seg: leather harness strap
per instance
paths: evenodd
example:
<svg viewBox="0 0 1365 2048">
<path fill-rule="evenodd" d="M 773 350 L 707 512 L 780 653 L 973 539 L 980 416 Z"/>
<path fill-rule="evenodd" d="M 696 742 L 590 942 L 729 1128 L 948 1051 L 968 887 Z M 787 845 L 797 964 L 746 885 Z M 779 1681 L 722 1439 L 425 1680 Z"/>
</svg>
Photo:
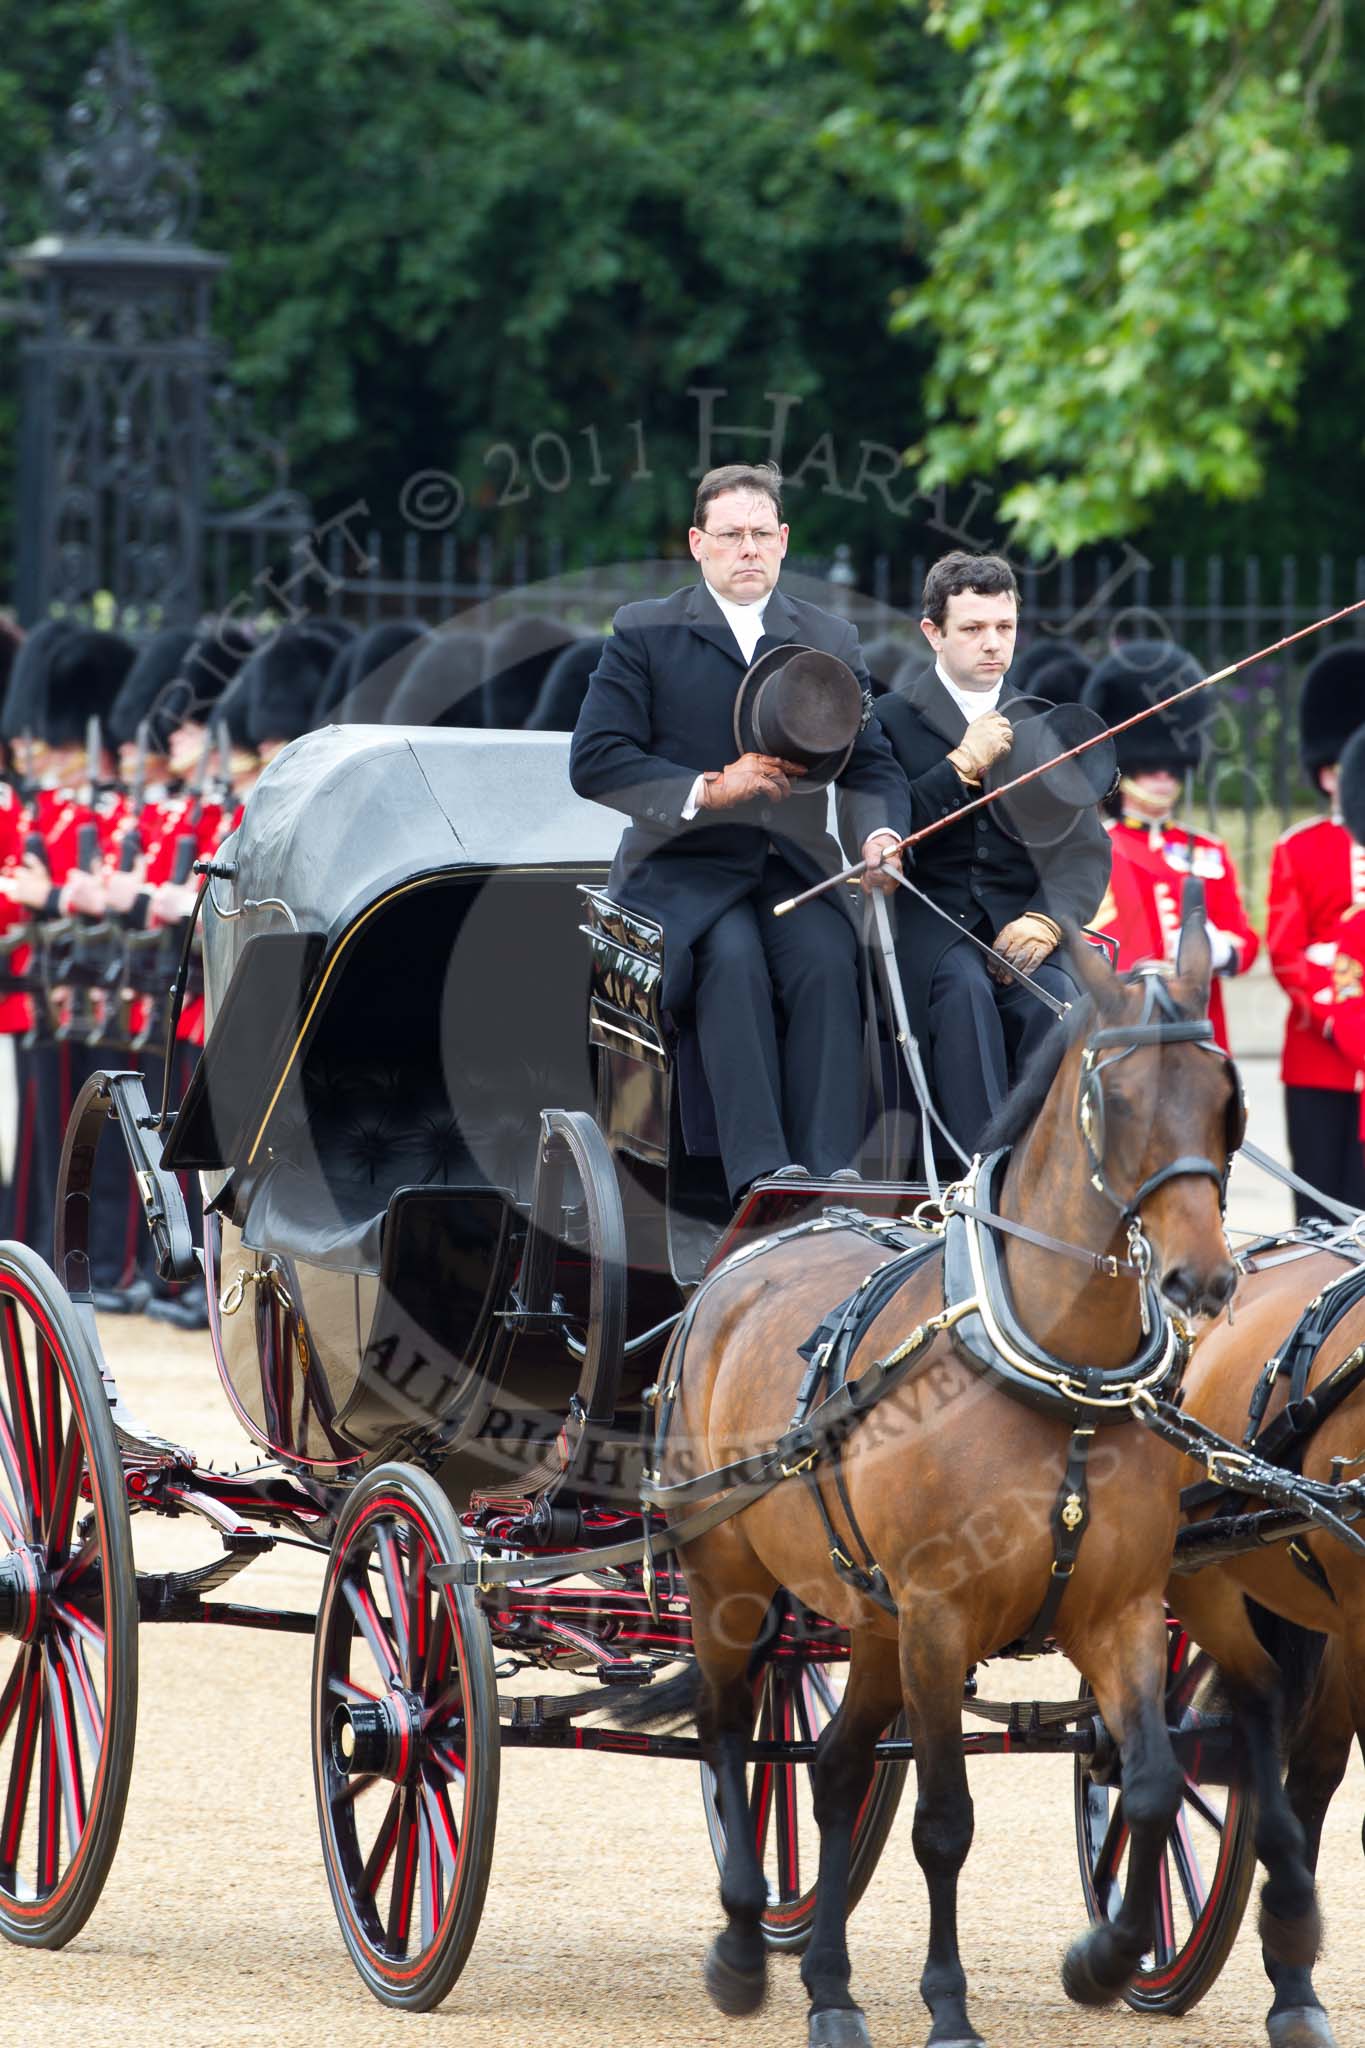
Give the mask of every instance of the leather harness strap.
<svg viewBox="0 0 1365 2048">
<path fill-rule="evenodd" d="M 1045 1600 L 1028 1632 L 1000 1654 L 1026 1659 L 1041 1655 L 1054 1627 L 1064 1593 L 1074 1571 L 1081 1543 L 1089 1523 L 1088 1456 L 1095 1433 L 1093 1425 L 1075 1428 L 1069 1442 L 1065 1471 L 1050 1517 L 1054 1554 L 1051 1579 Z"/>
<path fill-rule="evenodd" d="M 957 1188 L 950 1188 L 943 1199 L 945 1212 L 969 1217 L 997 1232 L 1002 1232 L 1046 1251 L 1067 1256 L 1089 1265 L 1097 1274 L 1113 1278 L 1129 1275 L 1142 1277 L 1143 1269 L 1130 1260 L 1087 1249 L 1056 1238 L 968 1201 Z"/>
<path fill-rule="evenodd" d="M 1251 1393 L 1243 1445 L 1250 1454 L 1288 1473 L 1301 1473 L 1304 1453 L 1316 1430 L 1365 1382 L 1365 1343 L 1359 1345 L 1331 1370 L 1311 1393 L 1307 1389 L 1312 1366 L 1323 1344 L 1348 1313 L 1365 1298 L 1365 1263 L 1358 1263 L 1326 1284 L 1303 1311 L 1282 1346 L 1266 1363 Z M 1182 1490 L 1181 1511 L 1188 1513 L 1218 1501 L 1229 1508 L 1247 1499 L 1243 1489 L 1214 1477 Z M 1335 1603 L 1335 1594 L 1324 1566 L 1299 1536 L 1287 1543 L 1287 1553 L 1304 1577 Z M 1289 1384 L 1286 1405 L 1268 1426 L 1261 1426 L 1274 1387 L 1287 1375 Z"/>
</svg>

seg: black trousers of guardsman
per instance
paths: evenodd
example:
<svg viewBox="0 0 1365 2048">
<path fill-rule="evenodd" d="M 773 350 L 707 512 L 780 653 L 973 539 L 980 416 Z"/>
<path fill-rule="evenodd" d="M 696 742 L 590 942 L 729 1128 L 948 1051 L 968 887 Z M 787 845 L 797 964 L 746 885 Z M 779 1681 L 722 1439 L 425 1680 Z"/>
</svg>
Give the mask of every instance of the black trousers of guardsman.
<svg viewBox="0 0 1365 2048">
<path fill-rule="evenodd" d="M 949 944 L 934 968 L 929 991 L 929 1071 L 936 1109 L 959 1144 L 971 1155 L 978 1151 L 982 1131 L 1024 1063 L 1055 1021 L 1052 1011 L 1018 981 L 996 982 L 989 973 L 987 957 L 965 938 Z M 1030 971 L 1031 977 L 1061 1001 L 1075 1002 L 1080 992 L 1054 955 Z M 995 934 L 981 933 L 989 941 Z"/>
<path fill-rule="evenodd" d="M 868 1087 L 863 1062 L 855 932 L 845 912 L 823 897 L 778 920 L 772 907 L 801 888 L 801 879 L 775 850 L 770 850 L 758 889 L 721 916 L 693 946 L 696 1027 L 703 1070 L 713 1099 L 723 1166 L 732 1199 L 759 1175 L 796 1162 L 819 1176 L 851 1164 L 861 1142 Z"/>
<path fill-rule="evenodd" d="M 1300 1085 L 1285 1086 L 1286 1123 L 1291 1166 L 1297 1174 L 1325 1194 L 1358 1210 L 1365 1210 L 1365 1150 L 1360 1137 L 1360 1096 L 1354 1090 L 1339 1090 Z M 1294 1191 L 1296 1222 L 1325 1214 L 1318 1202 Z"/>
</svg>

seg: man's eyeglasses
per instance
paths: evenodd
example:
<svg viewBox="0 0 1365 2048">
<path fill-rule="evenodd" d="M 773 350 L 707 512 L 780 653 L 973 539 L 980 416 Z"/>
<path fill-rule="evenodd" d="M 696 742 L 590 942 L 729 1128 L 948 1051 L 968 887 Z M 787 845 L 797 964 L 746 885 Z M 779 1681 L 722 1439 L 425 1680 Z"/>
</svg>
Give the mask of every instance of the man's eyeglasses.
<svg viewBox="0 0 1365 2048">
<path fill-rule="evenodd" d="M 726 552 L 737 550 L 747 537 L 751 537 L 756 546 L 762 548 L 771 547 L 777 543 L 780 537 L 780 531 L 777 527 L 766 526 L 757 528 L 730 528 L 714 531 L 703 529 L 707 537 Z"/>
</svg>

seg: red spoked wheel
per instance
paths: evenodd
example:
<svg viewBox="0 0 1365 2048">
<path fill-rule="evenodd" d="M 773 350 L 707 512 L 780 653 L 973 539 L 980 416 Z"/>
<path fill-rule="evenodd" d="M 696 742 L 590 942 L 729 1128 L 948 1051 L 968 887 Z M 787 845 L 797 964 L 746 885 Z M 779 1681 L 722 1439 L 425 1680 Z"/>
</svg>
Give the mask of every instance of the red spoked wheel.
<svg viewBox="0 0 1365 2048">
<path fill-rule="evenodd" d="M 769 1900 L 761 1921 L 767 1947 L 776 1952 L 801 1952 L 809 1943 L 815 1907 L 820 1835 L 814 1819 L 810 1765 L 762 1762 L 751 1765 L 749 1817 L 767 1879 Z M 838 1710 L 846 1667 L 783 1658 L 765 1666 L 756 1684 L 755 1741 L 769 1743 L 814 1742 Z M 904 1787 L 907 1765 L 899 1762 L 880 1763 L 855 1825 L 850 1864 L 849 1911 L 861 1900 L 886 1843 Z M 720 1810 L 714 1773 L 702 1765 L 702 1791 L 707 1828 L 718 1868 L 724 1868 L 727 1826 Z M 904 1732 L 898 1719 L 890 1733 Z"/>
<path fill-rule="evenodd" d="M 313 1758 L 319 1821 L 329 1884 L 346 1945 L 367 1987 L 386 2005 L 428 2011 L 447 1995 L 468 1957 L 482 1913 L 494 1843 L 500 1759 L 497 1701 L 489 1631 L 469 1587 L 431 1583 L 432 1566 L 462 1561 L 468 1555 L 454 1510 L 433 1478 L 413 1466 L 393 1463 L 376 1468 L 358 1484 L 345 1505 L 334 1540 L 317 1625 L 313 1677 Z"/>
<path fill-rule="evenodd" d="M 1213 1985 L 1236 1939 L 1256 1868 L 1254 1799 L 1247 1788 L 1201 1781 L 1197 1766 L 1200 1743 L 1188 1742 L 1184 1798 L 1159 1872 L 1155 1943 L 1123 1996 L 1137 2012 L 1180 2014 L 1194 2006 Z M 1121 1901 L 1128 1846 L 1118 1753 L 1107 1744 L 1099 1755 L 1075 1760 L 1075 1816 L 1083 1894 L 1092 1921 L 1112 1916 Z M 1218 1669 L 1209 1658 L 1196 1650 L 1185 1630 L 1172 1621 L 1168 1641 L 1167 1726 L 1194 1738 L 1201 1725 L 1219 1719 Z"/>
<path fill-rule="evenodd" d="M 124 1476 L 103 1382 L 92 1344 L 53 1272 L 21 1244 L 0 1243 L 0 1745 L 0 1930 L 16 1944 L 57 1949 L 71 1940 L 84 1924 L 100 1895 L 119 1840 L 132 1763 L 137 1703 L 137 1600 Z"/>
</svg>

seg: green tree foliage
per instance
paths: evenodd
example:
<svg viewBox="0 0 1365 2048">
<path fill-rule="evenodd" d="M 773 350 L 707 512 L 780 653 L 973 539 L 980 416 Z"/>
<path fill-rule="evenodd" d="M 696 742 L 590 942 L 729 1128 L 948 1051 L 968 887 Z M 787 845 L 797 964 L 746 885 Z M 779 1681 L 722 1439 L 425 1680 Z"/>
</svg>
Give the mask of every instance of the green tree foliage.
<svg viewBox="0 0 1365 2048">
<path fill-rule="evenodd" d="M 753 0 L 767 46 L 826 50 L 844 61 L 851 88 L 824 137 L 867 186 L 899 200 L 924 273 L 907 281 L 896 322 L 932 338 L 927 431 L 910 453 L 922 483 L 978 477 L 1007 482 L 999 513 L 1034 550 L 1067 553 L 1090 541 L 1129 533 L 1174 499 L 1248 501 L 1264 488 L 1267 432 L 1291 426 L 1312 343 L 1347 317 L 1342 194 L 1349 150 L 1332 136 L 1328 100 L 1340 71 L 1339 0 L 1149 0 L 1121 8 L 1100 0 Z M 921 77 L 866 58 L 893 38 L 903 59 L 907 14 L 943 47 L 934 112 L 907 118 L 903 88 Z"/>
<path fill-rule="evenodd" d="M 560 533 L 569 552 L 646 553 L 687 525 L 700 410 L 688 386 L 724 388 L 716 419 L 763 428 L 776 416 L 767 392 L 792 394 L 780 454 L 791 468 L 827 432 L 831 459 L 792 500 L 800 545 L 819 551 L 871 527 L 881 501 L 848 496 L 864 440 L 901 446 L 917 415 L 917 352 L 887 334 L 903 229 L 893 199 L 870 201 L 811 139 L 841 103 L 842 78 L 825 60 L 766 57 L 727 0 L 699 0 L 681 27 L 644 0 L 382 0 L 51 0 L 1 50 L 0 189 L 11 244 L 41 225 L 35 167 L 87 63 L 120 13 L 157 76 L 181 150 L 197 160 L 204 197 L 198 239 L 230 255 L 214 316 L 237 380 L 288 439 L 296 478 L 325 511 L 364 497 L 377 523 L 396 531 L 405 479 L 433 467 L 457 476 L 468 501 L 454 534 Z M 766 438 L 715 440 L 715 460 L 768 453 Z"/>
</svg>

